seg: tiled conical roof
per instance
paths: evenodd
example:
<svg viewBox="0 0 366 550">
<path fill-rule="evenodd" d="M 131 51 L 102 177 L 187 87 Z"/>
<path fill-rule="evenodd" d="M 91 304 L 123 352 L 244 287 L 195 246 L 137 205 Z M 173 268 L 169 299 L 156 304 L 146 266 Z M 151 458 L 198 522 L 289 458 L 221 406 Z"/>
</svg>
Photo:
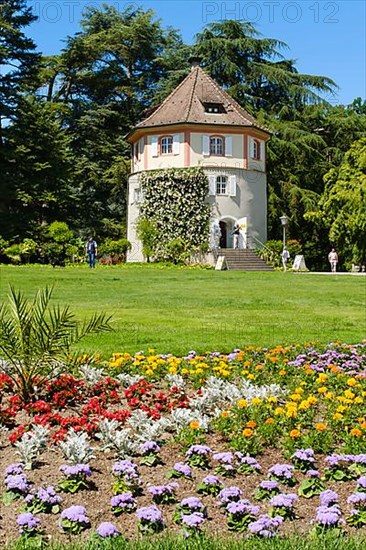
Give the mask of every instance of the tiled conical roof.
<svg viewBox="0 0 366 550">
<path fill-rule="evenodd" d="M 269 133 L 267 129 L 262 126 L 248 113 L 206 73 L 197 65 L 190 73 L 166 99 L 146 118 L 136 125 L 135 129 L 150 128 L 167 125 L 184 123 L 197 124 L 215 124 L 219 125 L 252 127 L 260 129 Z M 223 112 L 207 112 L 207 104 L 221 105 Z"/>
</svg>

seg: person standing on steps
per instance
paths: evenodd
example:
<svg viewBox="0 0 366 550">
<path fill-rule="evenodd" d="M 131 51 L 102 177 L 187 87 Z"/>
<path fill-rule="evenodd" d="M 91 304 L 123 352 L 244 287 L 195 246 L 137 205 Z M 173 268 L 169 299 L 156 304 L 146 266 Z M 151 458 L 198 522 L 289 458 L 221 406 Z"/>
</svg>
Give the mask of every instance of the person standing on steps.
<svg viewBox="0 0 366 550">
<path fill-rule="evenodd" d="M 88 263 L 90 268 L 95 268 L 97 252 L 97 244 L 95 240 L 94 240 L 92 236 L 90 236 L 86 244 L 86 252 L 88 259 Z"/>
<path fill-rule="evenodd" d="M 231 234 L 233 235 L 234 239 L 233 243 L 233 247 L 234 249 L 238 249 L 239 247 L 240 229 L 240 227 L 238 223 L 235 223 L 233 230 Z"/>
</svg>

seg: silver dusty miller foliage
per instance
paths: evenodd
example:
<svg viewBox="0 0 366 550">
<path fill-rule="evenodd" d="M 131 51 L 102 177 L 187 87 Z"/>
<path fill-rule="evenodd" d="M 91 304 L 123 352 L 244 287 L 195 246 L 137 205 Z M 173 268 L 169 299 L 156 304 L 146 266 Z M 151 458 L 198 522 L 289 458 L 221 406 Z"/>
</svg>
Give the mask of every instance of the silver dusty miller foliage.
<svg viewBox="0 0 366 550">
<path fill-rule="evenodd" d="M 93 453 L 94 449 L 91 447 L 89 438 L 87 434 L 82 432 L 78 433 L 72 428 L 70 428 L 67 433 L 65 441 L 60 441 L 58 444 L 62 451 L 64 455 L 65 459 L 73 464 L 88 464 L 91 459 L 95 457 Z"/>
<path fill-rule="evenodd" d="M 24 434 L 19 441 L 14 444 L 17 449 L 16 453 L 20 456 L 21 461 L 25 464 L 25 469 L 31 469 L 34 461 L 38 456 L 42 450 L 46 448 L 49 432 L 49 428 L 45 426 L 35 425 L 32 430 Z"/>
</svg>

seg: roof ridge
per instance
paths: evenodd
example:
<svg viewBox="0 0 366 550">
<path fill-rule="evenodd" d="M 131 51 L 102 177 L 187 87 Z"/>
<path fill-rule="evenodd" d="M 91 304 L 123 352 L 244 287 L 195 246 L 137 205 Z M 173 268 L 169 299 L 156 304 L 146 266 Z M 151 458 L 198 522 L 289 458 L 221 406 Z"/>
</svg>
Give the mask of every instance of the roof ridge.
<svg viewBox="0 0 366 550">
<path fill-rule="evenodd" d="M 186 117 L 186 121 L 188 121 L 191 110 L 194 94 L 195 94 L 198 77 L 198 75 L 200 67 L 198 65 L 195 69 L 195 77 L 194 82 L 192 88 L 191 97 L 188 106 Z M 190 74 L 193 72 L 192 70 Z"/>
</svg>

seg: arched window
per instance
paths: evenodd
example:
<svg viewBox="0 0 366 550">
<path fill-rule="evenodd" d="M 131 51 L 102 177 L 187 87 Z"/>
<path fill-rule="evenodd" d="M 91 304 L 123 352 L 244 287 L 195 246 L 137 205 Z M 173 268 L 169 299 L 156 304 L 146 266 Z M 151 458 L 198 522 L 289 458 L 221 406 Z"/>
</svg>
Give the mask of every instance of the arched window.
<svg viewBox="0 0 366 550">
<path fill-rule="evenodd" d="M 160 138 L 160 153 L 161 155 L 172 154 L 173 152 L 173 136 L 164 136 Z"/>
<path fill-rule="evenodd" d="M 226 195 L 227 193 L 227 177 L 225 176 L 220 175 L 216 177 L 216 194 L 219 195 Z"/>
<path fill-rule="evenodd" d="M 210 155 L 217 156 L 224 156 L 224 138 L 219 136 L 210 136 Z"/>
</svg>

